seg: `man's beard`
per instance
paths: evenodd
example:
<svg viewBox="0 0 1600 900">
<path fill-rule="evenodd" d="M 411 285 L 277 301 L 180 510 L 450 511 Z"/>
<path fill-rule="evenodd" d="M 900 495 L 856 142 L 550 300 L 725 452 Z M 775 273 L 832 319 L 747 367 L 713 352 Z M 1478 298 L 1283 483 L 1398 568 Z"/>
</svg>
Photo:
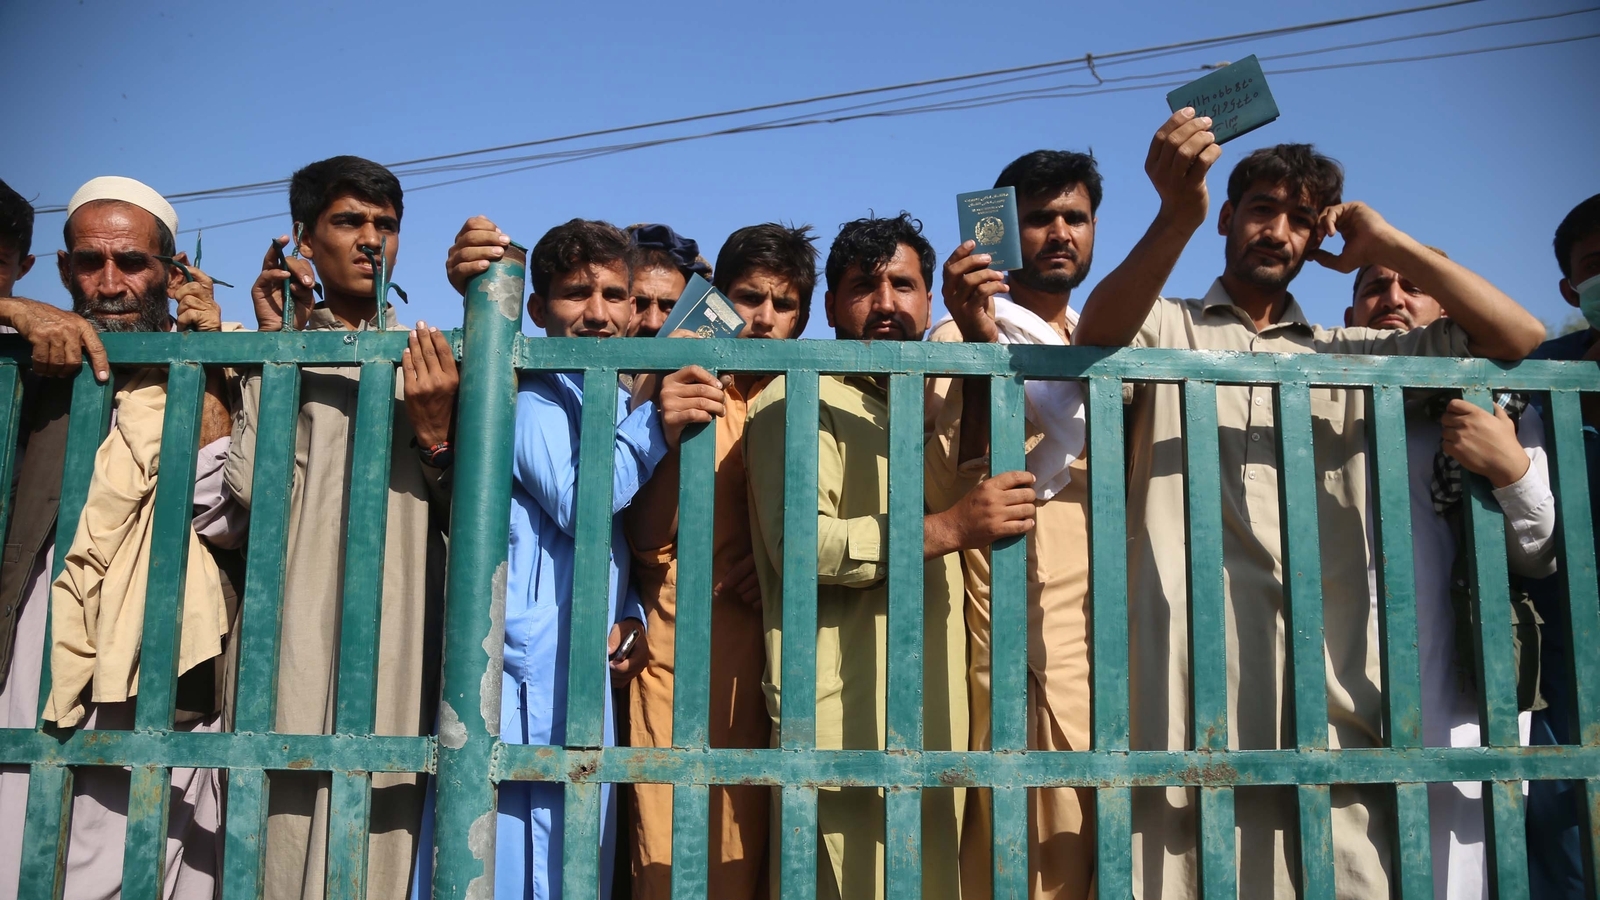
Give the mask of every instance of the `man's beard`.
<svg viewBox="0 0 1600 900">
<path fill-rule="evenodd" d="M 1235 250 L 1230 239 L 1228 268 L 1235 277 L 1246 283 L 1270 290 L 1280 290 L 1286 288 L 1298 275 L 1303 267 L 1305 261 L 1303 257 L 1286 268 L 1279 268 L 1245 261 L 1245 256 L 1250 250 L 1258 248 L 1271 253 L 1277 253 L 1277 249 L 1266 245 L 1249 244 Z"/>
<path fill-rule="evenodd" d="M 1009 278 L 1021 286 L 1041 293 L 1053 295 L 1066 295 L 1078 287 L 1087 277 L 1090 271 L 1092 260 L 1092 252 L 1079 259 L 1074 251 L 1068 250 L 1079 264 L 1075 271 L 1070 273 L 1058 271 L 1050 272 L 1042 272 L 1031 265 L 1009 273 Z M 1043 252 L 1056 252 L 1056 248 L 1047 246 Z"/>
<path fill-rule="evenodd" d="M 169 315 L 169 305 L 166 282 L 155 280 L 141 297 L 98 301 L 91 301 L 74 281 L 70 286 L 74 312 L 88 321 L 100 332 L 158 332 L 167 330 Z M 135 319 L 110 318 L 138 312 Z"/>
</svg>

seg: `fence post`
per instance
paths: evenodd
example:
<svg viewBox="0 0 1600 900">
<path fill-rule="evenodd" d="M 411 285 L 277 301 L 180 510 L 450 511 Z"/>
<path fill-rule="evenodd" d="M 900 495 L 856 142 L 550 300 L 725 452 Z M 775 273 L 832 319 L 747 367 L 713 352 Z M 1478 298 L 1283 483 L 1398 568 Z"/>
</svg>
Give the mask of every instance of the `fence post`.
<svg viewBox="0 0 1600 900">
<path fill-rule="evenodd" d="M 493 896 L 496 793 L 491 777 L 492 751 L 500 729 L 500 701 L 516 384 L 515 348 L 521 320 L 525 251 L 513 243 L 502 258 L 468 285 L 466 296 L 451 523 L 451 559 L 446 590 L 443 686 L 439 715 L 433 894 L 441 900 L 460 900 Z"/>
</svg>

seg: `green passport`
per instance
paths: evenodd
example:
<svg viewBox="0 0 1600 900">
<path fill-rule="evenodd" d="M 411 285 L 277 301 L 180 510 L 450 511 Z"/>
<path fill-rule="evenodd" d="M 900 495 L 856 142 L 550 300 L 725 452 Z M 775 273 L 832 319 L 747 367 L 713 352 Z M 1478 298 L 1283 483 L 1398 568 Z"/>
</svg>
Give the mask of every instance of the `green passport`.
<svg viewBox="0 0 1600 900">
<path fill-rule="evenodd" d="M 705 338 L 737 338 L 747 323 L 734 311 L 728 299 L 697 273 L 690 278 L 667 320 L 658 332 L 658 336 L 669 336 L 678 329 L 691 331 Z"/>
<path fill-rule="evenodd" d="M 974 253 L 991 254 L 990 269 L 1005 271 L 1019 269 L 1024 266 L 1020 244 L 1016 195 L 1014 187 L 1009 187 L 957 194 L 958 216 L 962 244 L 971 239 L 976 245 Z"/>
<path fill-rule="evenodd" d="M 1175 112 L 1186 107 L 1194 107 L 1197 116 L 1209 116 L 1213 121 L 1212 130 L 1218 144 L 1222 144 L 1276 120 L 1280 114 L 1256 56 L 1252 54 L 1169 93 L 1167 98 L 1170 109 Z"/>
</svg>

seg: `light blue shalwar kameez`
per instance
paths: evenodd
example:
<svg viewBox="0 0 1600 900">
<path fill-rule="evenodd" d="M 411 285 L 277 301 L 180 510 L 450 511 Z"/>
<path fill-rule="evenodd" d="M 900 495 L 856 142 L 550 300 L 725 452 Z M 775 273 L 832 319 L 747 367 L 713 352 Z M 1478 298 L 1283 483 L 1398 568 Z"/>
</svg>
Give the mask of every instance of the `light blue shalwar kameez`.
<svg viewBox="0 0 1600 900">
<path fill-rule="evenodd" d="M 573 585 L 575 511 L 583 380 L 581 374 L 539 373 L 522 377 L 517 397 L 500 737 L 509 744 L 565 744 L 570 617 Z M 502 782 L 499 793 L 495 892 L 497 900 L 560 900 L 563 851 L 563 787 L 552 783 Z M 645 616 L 636 592 L 629 583 L 629 554 L 618 513 L 627 506 L 668 450 L 653 402 L 628 413 L 628 396 L 619 389 L 617 426 L 614 447 L 609 612 L 611 622 Z M 610 897 L 617 833 L 615 795 L 609 784 L 601 787 L 600 897 Z M 605 690 L 604 745 L 613 746 L 615 738 L 610 685 Z M 609 676 L 600 653 L 591 653 L 597 679 Z"/>
</svg>

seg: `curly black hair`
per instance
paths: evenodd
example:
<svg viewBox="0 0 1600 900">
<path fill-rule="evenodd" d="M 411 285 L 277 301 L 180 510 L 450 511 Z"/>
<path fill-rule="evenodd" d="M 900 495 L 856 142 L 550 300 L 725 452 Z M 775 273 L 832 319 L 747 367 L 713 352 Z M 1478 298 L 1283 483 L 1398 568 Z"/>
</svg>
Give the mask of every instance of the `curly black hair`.
<svg viewBox="0 0 1600 900">
<path fill-rule="evenodd" d="M 608 222 L 575 218 L 547 231 L 533 247 L 529 259 L 529 273 L 534 294 L 547 298 L 553 278 L 587 265 L 606 265 L 620 261 L 629 266 L 632 253 L 631 242 L 627 234 Z"/>
<path fill-rule="evenodd" d="M 935 252 L 922 232 L 922 223 L 903 210 L 898 216 L 887 218 L 862 218 L 843 224 L 831 247 L 825 268 L 828 290 L 832 292 L 847 269 L 858 264 L 864 272 L 878 272 L 890 262 L 900 245 L 904 244 L 917 253 L 925 286 L 932 291 Z"/>
</svg>

